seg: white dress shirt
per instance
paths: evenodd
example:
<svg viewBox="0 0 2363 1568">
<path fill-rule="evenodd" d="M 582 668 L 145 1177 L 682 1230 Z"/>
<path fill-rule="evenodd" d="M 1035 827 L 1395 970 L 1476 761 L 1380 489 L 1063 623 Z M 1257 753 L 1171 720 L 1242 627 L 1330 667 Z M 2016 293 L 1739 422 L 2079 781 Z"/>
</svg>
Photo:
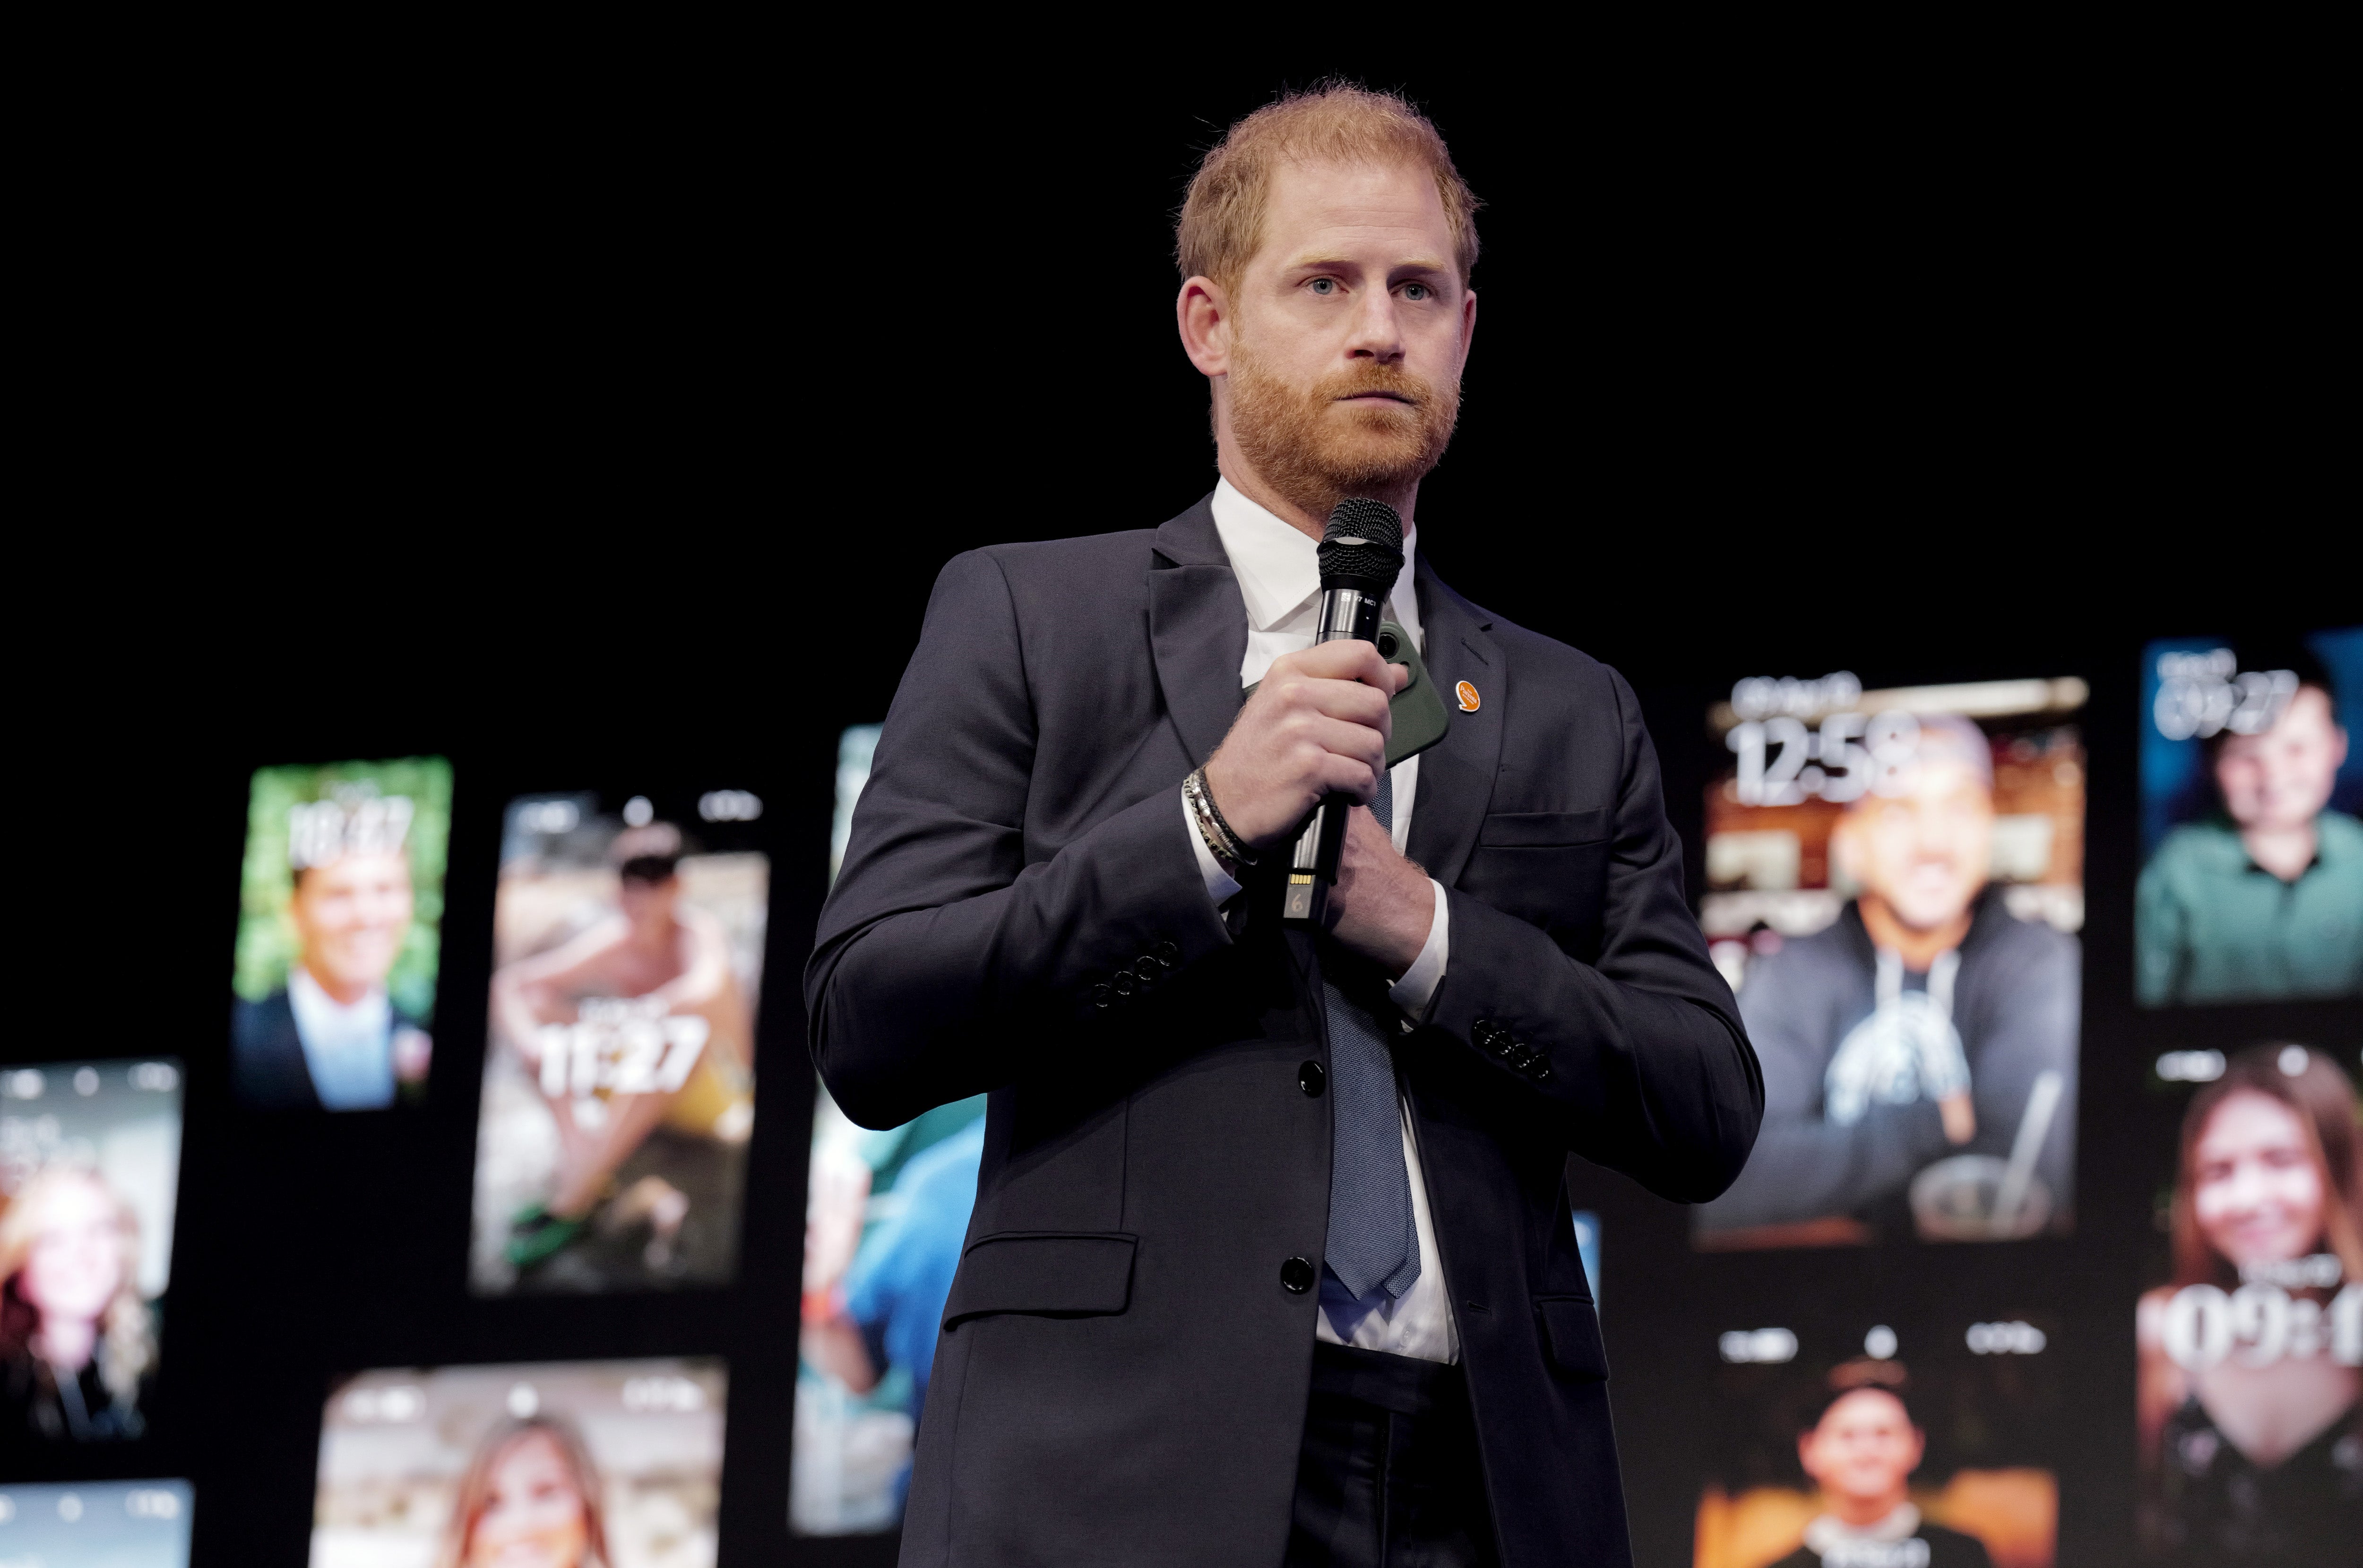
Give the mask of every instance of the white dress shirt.
<svg viewBox="0 0 2363 1568">
<path fill-rule="evenodd" d="M 316 1094 L 327 1110 L 377 1109 L 392 1105 L 396 1089 L 392 1044 L 394 1019 L 389 999 L 383 986 L 374 988 L 350 1005 L 338 1003 L 299 962 L 290 973 L 288 994 L 296 1030 Z"/>
<path fill-rule="evenodd" d="M 1225 479 L 1218 482 L 1211 502 L 1214 519 L 1247 607 L 1249 635 L 1239 674 L 1242 686 L 1259 683 L 1278 656 L 1314 646 L 1320 597 L 1316 541 L 1240 494 Z M 1390 1300 L 1381 1290 L 1357 1302 L 1325 1271 L 1316 1337 L 1323 1340 L 1448 1363 L 1457 1362 L 1459 1347 L 1408 1106 L 1404 1106 L 1403 1136 L 1421 1265 L 1419 1277 L 1402 1297 Z M 1448 907 L 1444 888 L 1430 878 L 1435 911 L 1422 952 L 1390 989 L 1390 999 L 1410 1018 L 1422 1017 L 1444 975 L 1449 954 Z M 1426 650 L 1414 581 L 1415 526 L 1403 535 L 1404 565 L 1388 605 L 1387 615 Z M 1413 756 L 1390 770 L 1392 797 L 1392 839 L 1399 852 L 1406 848 L 1421 760 Z M 1209 896 L 1219 906 L 1241 891 L 1204 842 L 1185 798 L 1182 808 Z"/>
</svg>

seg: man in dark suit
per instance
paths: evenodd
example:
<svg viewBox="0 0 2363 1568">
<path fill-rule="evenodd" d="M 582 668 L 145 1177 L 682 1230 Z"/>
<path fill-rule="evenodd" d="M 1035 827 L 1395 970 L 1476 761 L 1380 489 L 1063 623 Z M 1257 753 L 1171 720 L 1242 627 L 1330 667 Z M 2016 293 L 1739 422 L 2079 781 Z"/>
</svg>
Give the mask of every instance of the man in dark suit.
<svg viewBox="0 0 2363 1568">
<path fill-rule="evenodd" d="M 292 883 L 287 907 L 299 946 L 286 983 L 259 1001 L 233 1001 L 231 1075 L 239 1098 L 252 1109 L 384 1109 L 402 1093 L 423 1089 L 432 1045 L 423 1027 L 391 1002 L 386 984 L 413 922 L 415 896 L 405 841 L 413 809 L 408 798 L 372 796 L 351 803 L 335 799 L 296 805 L 291 814 L 288 851 Z"/>
<path fill-rule="evenodd" d="M 1473 202 L 1432 126 L 1393 97 L 1337 88 L 1281 101 L 1238 125 L 1201 167 L 1180 221 L 1182 339 L 1212 386 L 1222 484 L 1159 529 L 973 551 L 947 566 L 881 740 L 805 980 L 815 1062 L 842 1108 L 878 1128 L 978 1091 L 991 1095 L 976 1207 L 946 1310 L 904 1525 L 905 1563 L 1622 1563 L 1629 1560 L 1600 1340 L 1563 1186 L 1570 1150 L 1687 1202 L 1719 1194 L 1745 1162 L 1763 1103 L 1754 1056 L 1687 906 L 1653 753 L 1631 691 L 1612 670 L 1461 600 L 1416 550 L 1390 605 L 1460 711 L 1440 745 L 1387 769 L 1388 700 L 1402 678 L 1365 643 L 1313 644 L 1315 539 L 1340 496 L 1381 499 L 1413 524 L 1418 484 L 1449 439 L 1475 312 Z M 1332 791 L 1358 800 L 1325 932 L 1283 924 L 1275 869 L 1310 806 Z"/>
</svg>

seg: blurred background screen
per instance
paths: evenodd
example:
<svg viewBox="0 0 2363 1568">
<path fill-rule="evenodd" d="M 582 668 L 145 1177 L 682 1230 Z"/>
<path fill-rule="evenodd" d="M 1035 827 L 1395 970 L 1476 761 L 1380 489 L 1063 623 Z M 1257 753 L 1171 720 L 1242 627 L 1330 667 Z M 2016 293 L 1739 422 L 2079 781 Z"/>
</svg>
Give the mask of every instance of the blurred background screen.
<svg viewBox="0 0 2363 1568">
<path fill-rule="evenodd" d="M 494 912 L 490 1018 L 478 1140 L 471 1285 L 481 1295 L 545 1292 L 591 1293 L 728 1284 L 736 1273 L 748 1143 L 754 1123 L 754 1046 L 770 904 L 770 859 L 759 847 L 760 798 L 743 789 L 696 790 L 693 811 L 665 817 L 647 794 L 606 803 L 594 792 L 523 795 L 506 806 Z"/>
<path fill-rule="evenodd" d="M 2139 818 L 2142 867 L 2136 887 L 2136 993 L 2144 1006 L 2363 996 L 2363 752 L 2349 743 L 2363 717 L 2363 627 L 2302 636 L 2165 639 L 2150 642 L 2143 654 Z"/>
<path fill-rule="evenodd" d="M 714 1361 L 654 1359 L 372 1372 L 347 1380 L 331 1394 L 322 1422 L 311 1568 L 444 1568 L 449 1564 L 521 1562 L 538 1568 L 715 1568 L 716 1523 L 724 1442 L 725 1371 Z"/>
<path fill-rule="evenodd" d="M 233 982 L 232 1052 L 234 1092 L 258 1109 L 372 1110 L 423 1098 L 430 1068 L 453 778 L 448 762 L 432 758 L 258 769 L 252 775 Z"/>
<path fill-rule="evenodd" d="M 880 1532 L 899 1526 L 940 1321 L 973 1207 L 984 1137 L 984 1095 L 947 1104 L 901 1127 L 875 1131 L 856 1126 L 817 1085 L 808 1186 L 801 1341 L 790 1508 L 793 1529 L 804 1535 Z M 881 727 L 849 726 L 840 737 L 831 841 L 831 878 L 841 863 Z"/>
<path fill-rule="evenodd" d="M 2088 689 L 2074 676 L 1869 690 L 1849 672 L 1812 679 L 1743 678 L 1707 717 L 1729 760 L 1706 787 L 1703 923 L 1714 960 L 1736 992 L 1766 1077 L 1766 1119 L 1749 1164 L 1729 1194 L 1696 1211 L 1699 1245 L 1721 1249 L 1869 1244 L 1883 1240 L 2004 1241 L 2072 1230 L 2084 881 L 2085 754 L 2078 720 Z"/>
<path fill-rule="evenodd" d="M 0 1070 L 0 1453 L 13 1447 L 134 1442 L 146 1434 L 151 1391 L 161 1369 L 164 1310 L 172 1253 L 182 1139 L 182 1069 L 176 1059 L 50 1062 Z"/>
<path fill-rule="evenodd" d="M 14 1568 L 185 1568 L 189 1562 L 194 1495 L 188 1482 L 176 1480 L 141 1480 L 39 1485 L 0 1485 L 0 1562 Z"/>
</svg>

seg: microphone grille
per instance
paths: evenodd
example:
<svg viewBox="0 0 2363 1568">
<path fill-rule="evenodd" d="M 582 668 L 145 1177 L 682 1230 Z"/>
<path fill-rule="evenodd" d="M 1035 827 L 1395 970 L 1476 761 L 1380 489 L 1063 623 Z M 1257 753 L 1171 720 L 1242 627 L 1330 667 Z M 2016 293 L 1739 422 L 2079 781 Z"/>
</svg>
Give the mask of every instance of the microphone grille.
<svg viewBox="0 0 2363 1568">
<path fill-rule="evenodd" d="M 1348 497 L 1338 502 L 1331 513 L 1317 554 L 1323 588 L 1351 584 L 1381 598 L 1390 592 L 1403 567 L 1401 518 L 1393 508 L 1381 502 L 1363 497 Z"/>
<path fill-rule="evenodd" d="M 1393 508 L 1375 499 L 1349 496 L 1337 503 L 1325 528 L 1324 543 L 1353 539 L 1397 551 L 1401 550 L 1403 530 L 1400 517 Z"/>
</svg>

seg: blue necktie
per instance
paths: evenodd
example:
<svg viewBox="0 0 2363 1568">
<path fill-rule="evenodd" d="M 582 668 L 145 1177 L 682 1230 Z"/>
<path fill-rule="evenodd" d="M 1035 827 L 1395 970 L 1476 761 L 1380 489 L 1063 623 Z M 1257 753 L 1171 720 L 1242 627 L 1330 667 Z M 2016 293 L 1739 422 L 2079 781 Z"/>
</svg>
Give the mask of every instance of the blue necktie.
<svg viewBox="0 0 2363 1568">
<path fill-rule="evenodd" d="M 1333 983 L 1325 981 L 1332 1091 L 1333 1155 L 1326 1266 L 1357 1300 L 1381 1287 L 1389 1298 L 1398 1298 L 1418 1279 L 1420 1265 L 1393 1063 L 1381 1023 Z M 1383 772 L 1372 811 L 1381 828 L 1392 829 L 1392 780 Z"/>
</svg>

